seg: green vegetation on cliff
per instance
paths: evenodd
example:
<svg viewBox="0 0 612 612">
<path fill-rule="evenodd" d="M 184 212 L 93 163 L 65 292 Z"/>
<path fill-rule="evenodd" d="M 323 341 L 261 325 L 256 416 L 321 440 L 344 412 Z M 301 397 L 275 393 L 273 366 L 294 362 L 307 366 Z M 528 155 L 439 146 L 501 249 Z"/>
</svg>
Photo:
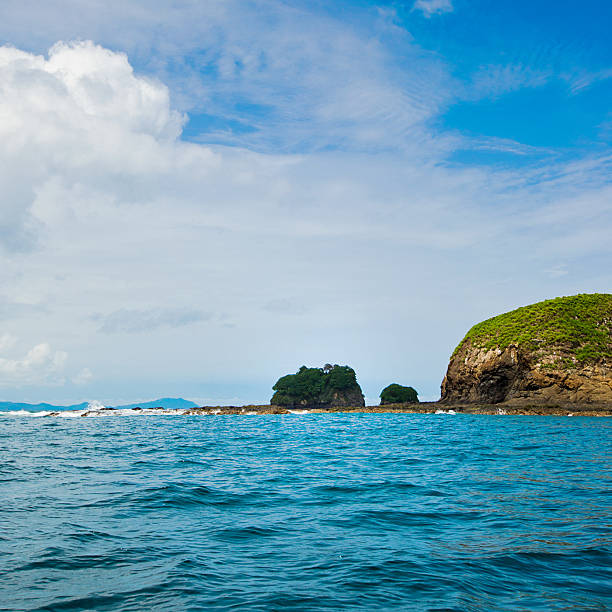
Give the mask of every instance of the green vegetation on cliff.
<svg viewBox="0 0 612 612">
<path fill-rule="evenodd" d="M 472 327 L 456 349 L 453 355 L 469 340 L 474 347 L 487 349 L 498 347 L 503 350 L 512 344 L 532 351 L 543 350 L 553 347 L 562 347 L 572 355 L 578 362 L 585 363 L 612 358 L 612 294 L 580 294 L 575 296 L 555 298 L 520 308 L 484 321 Z"/>
<path fill-rule="evenodd" d="M 323 368 L 309 368 L 302 366 L 296 374 L 292 374 L 281 377 L 272 388 L 275 392 L 271 400 L 271 405 L 286 406 L 363 405 L 363 395 L 356 379 L 355 371 L 348 366 L 326 364 Z"/>
<path fill-rule="evenodd" d="M 404 386 L 394 383 L 392 383 L 382 390 L 380 395 L 381 405 L 391 404 L 412 403 L 418 403 L 418 392 L 413 388 Z"/>
</svg>

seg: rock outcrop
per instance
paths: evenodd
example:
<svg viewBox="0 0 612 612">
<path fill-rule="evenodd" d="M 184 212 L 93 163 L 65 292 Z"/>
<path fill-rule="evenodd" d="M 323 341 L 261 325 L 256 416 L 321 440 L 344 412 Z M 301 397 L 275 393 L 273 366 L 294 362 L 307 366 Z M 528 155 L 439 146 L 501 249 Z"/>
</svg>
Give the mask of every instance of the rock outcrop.
<svg viewBox="0 0 612 612">
<path fill-rule="evenodd" d="M 441 401 L 448 403 L 467 403 L 496 404 L 501 402 L 519 404 L 612 404 L 612 294 L 592 294 L 559 298 L 524 307 L 488 320 L 473 327 L 454 352 L 441 387 Z"/>
<path fill-rule="evenodd" d="M 323 402 L 323 405 L 332 408 L 365 407 L 365 399 L 360 387 L 357 383 L 355 387 L 339 391 L 335 391 L 331 393 L 328 400 Z"/>
<path fill-rule="evenodd" d="M 365 406 L 365 400 L 361 389 L 356 379 L 355 371 L 348 366 L 343 366 L 326 364 L 323 368 L 307 368 L 303 365 L 296 374 L 292 374 L 281 377 L 273 387 L 275 392 L 271 400 L 271 404 L 288 408 L 330 408 L 361 407 Z"/>
</svg>

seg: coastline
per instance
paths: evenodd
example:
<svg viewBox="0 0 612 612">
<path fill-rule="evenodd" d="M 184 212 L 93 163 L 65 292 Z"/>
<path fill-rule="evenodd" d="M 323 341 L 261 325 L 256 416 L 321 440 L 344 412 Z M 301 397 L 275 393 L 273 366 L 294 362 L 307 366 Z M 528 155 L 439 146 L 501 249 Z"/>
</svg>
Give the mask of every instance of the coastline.
<svg viewBox="0 0 612 612">
<path fill-rule="evenodd" d="M 503 415 L 546 416 L 612 416 L 612 405 L 597 404 L 587 405 L 577 405 L 568 403 L 564 405 L 498 404 L 485 405 L 475 404 L 451 404 L 436 402 L 421 402 L 417 404 L 395 404 L 358 407 L 346 407 L 299 409 L 288 409 L 283 407 L 271 405 L 221 406 L 205 406 L 189 409 L 183 414 L 192 415 L 242 415 L 297 414 L 371 413 L 388 414 L 401 413 L 416 414 L 460 414 L 505 416 Z"/>
<path fill-rule="evenodd" d="M 290 409 L 276 405 L 208 406 L 185 408 L 142 407 L 124 408 L 91 408 L 79 410 L 63 410 L 31 412 L 26 410 L 8 411 L 0 411 L 0 417 L 52 417 L 61 418 L 143 416 L 216 416 L 234 415 L 243 416 L 325 414 L 426 414 L 510 416 L 561 416 L 612 417 L 612 404 L 598 404 L 580 405 L 568 403 L 563 405 L 505 404 L 457 404 L 437 402 L 421 402 L 416 404 L 397 404 L 366 406 L 319 408 L 301 408 Z"/>
</svg>

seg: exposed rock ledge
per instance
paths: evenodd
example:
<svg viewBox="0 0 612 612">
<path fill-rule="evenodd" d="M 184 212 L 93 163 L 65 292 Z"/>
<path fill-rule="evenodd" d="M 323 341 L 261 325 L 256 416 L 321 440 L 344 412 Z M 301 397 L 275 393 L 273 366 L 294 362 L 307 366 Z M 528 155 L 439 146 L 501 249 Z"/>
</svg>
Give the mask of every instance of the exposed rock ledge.
<svg viewBox="0 0 612 612">
<path fill-rule="evenodd" d="M 576 364 L 572 367 L 555 367 L 554 363 L 568 363 L 571 357 L 560 350 L 555 351 L 553 362 L 550 358 L 538 359 L 538 355 L 511 345 L 505 349 L 493 348 L 489 349 L 474 347 L 471 342 L 466 342 L 452 358 L 441 387 L 442 401 L 446 403 L 463 403 L 494 404 L 502 402 L 517 404 L 612 404 L 612 369 L 606 361 L 588 364 Z"/>
</svg>

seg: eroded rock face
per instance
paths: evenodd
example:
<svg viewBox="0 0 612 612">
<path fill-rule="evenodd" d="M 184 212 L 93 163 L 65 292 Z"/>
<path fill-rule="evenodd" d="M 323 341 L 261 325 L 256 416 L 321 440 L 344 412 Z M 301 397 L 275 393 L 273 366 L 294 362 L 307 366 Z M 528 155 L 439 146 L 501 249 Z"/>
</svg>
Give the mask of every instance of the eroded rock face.
<svg viewBox="0 0 612 612">
<path fill-rule="evenodd" d="M 365 407 L 365 399 L 359 387 L 358 388 L 340 391 L 336 391 L 332 393 L 330 398 L 324 401 L 318 400 L 314 401 L 304 399 L 285 404 L 286 407 L 294 409 L 315 409 L 320 408 L 325 409 L 336 408 L 361 407 Z"/>
<path fill-rule="evenodd" d="M 355 388 L 343 391 L 337 391 L 332 394 L 331 400 L 329 403 L 329 407 L 361 407 L 365 406 L 365 400 L 360 388 Z"/>
<path fill-rule="evenodd" d="M 612 404 L 612 364 L 603 360 L 585 365 L 580 364 L 569 350 L 559 347 L 542 352 L 525 350 L 512 344 L 504 349 L 494 348 L 488 349 L 475 347 L 469 340 L 462 344 L 456 354 L 451 358 L 446 375 L 441 386 L 441 400 L 448 403 L 472 403 L 493 404 L 503 402 L 544 404 L 563 403 L 586 404 Z"/>
</svg>

